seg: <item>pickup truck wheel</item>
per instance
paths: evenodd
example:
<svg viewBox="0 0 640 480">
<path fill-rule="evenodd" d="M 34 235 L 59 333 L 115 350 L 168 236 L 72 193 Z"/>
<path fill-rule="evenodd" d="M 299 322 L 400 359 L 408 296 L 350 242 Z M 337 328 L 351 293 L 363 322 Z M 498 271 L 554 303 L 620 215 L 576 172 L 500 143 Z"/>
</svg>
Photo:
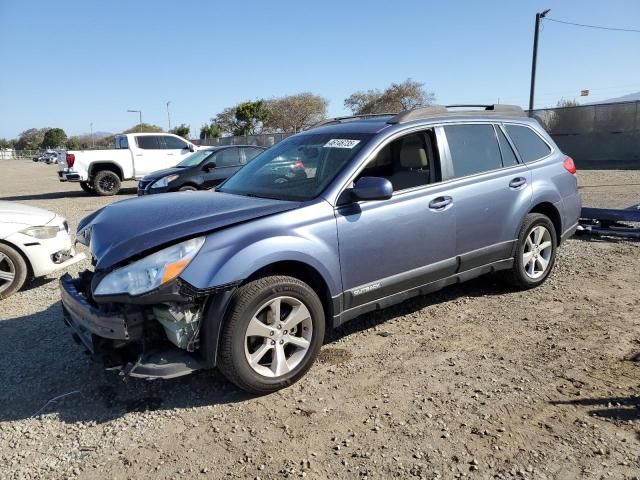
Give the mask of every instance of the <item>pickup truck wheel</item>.
<svg viewBox="0 0 640 480">
<path fill-rule="evenodd" d="M 99 196 L 109 196 L 117 194 L 119 192 L 121 184 L 120 180 L 117 174 L 109 170 L 102 170 L 95 175 L 92 183 L 93 189 Z"/>
<path fill-rule="evenodd" d="M 504 277 L 508 283 L 518 288 L 527 289 L 535 287 L 543 283 L 552 271 L 555 262 L 557 243 L 557 238 L 555 228 L 552 222 L 547 216 L 537 213 L 531 213 L 526 216 L 517 241 L 514 263 L 512 269 L 505 272 Z"/>
<path fill-rule="evenodd" d="M 6 298 L 21 288 L 26 281 L 28 269 L 24 259 L 15 249 L 5 244 L 0 244 L 0 300 Z"/>
<path fill-rule="evenodd" d="M 309 370 L 319 351 L 324 338 L 325 322 L 323 306 L 315 292 L 305 283 L 295 278 L 284 276 L 270 276 L 253 281 L 239 288 L 233 296 L 221 334 L 218 365 L 226 378 L 243 390 L 257 394 L 264 394 L 276 391 L 293 384 Z"/>
<path fill-rule="evenodd" d="M 94 191 L 90 183 L 88 182 L 80 182 L 80 186 L 82 189 L 84 191 L 88 193 L 94 193 Z"/>
</svg>

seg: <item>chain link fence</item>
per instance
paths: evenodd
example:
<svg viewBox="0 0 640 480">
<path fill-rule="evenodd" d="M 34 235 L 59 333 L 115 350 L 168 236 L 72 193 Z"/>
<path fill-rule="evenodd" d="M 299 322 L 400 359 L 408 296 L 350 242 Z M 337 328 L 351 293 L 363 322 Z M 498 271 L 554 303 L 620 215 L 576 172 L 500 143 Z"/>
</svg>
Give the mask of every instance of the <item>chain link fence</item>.
<svg viewBox="0 0 640 480">
<path fill-rule="evenodd" d="M 571 156 L 575 161 L 578 168 L 604 169 L 609 168 L 623 168 L 640 169 L 640 101 L 533 110 L 531 114 L 542 124 L 563 152 Z"/>
</svg>

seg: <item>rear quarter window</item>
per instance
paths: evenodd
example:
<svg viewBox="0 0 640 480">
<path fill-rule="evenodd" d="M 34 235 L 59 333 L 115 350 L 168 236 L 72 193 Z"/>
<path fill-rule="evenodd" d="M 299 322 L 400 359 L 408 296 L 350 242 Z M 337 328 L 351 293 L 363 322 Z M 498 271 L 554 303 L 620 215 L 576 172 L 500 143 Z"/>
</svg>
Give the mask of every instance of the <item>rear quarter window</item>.
<svg viewBox="0 0 640 480">
<path fill-rule="evenodd" d="M 506 130 L 519 153 L 522 160 L 526 163 L 535 161 L 548 155 L 551 151 L 550 147 L 540 137 L 540 136 L 531 129 L 527 127 L 518 125 L 505 125 Z"/>
</svg>

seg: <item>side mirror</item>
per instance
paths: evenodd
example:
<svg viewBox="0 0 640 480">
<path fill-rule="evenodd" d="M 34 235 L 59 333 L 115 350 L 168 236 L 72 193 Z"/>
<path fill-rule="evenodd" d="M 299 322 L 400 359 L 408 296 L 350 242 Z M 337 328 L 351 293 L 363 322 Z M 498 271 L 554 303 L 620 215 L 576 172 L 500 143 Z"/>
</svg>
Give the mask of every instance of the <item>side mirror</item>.
<svg viewBox="0 0 640 480">
<path fill-rule="evenodd" d="M 356 200 L 385 200 L 391 198 L 393 194 L 393 187 L 390 181 L 384 178 L 378 177 L 361 177 L 355 184 L 351 191 L 352 198 Z"/>
<path fill-rule="evenodd" d="M 195 146 L 192 144 L 188 144 L 188 145 L 187 149 L 188 148 L 190 152 L 195 152 Z"/>
<path fill-rule="evenodd" d="M 202 167 L 202 170 L 208 172 L 216 168 L 216 163 L 212 161 L 207 163 Z"/>
</svg>

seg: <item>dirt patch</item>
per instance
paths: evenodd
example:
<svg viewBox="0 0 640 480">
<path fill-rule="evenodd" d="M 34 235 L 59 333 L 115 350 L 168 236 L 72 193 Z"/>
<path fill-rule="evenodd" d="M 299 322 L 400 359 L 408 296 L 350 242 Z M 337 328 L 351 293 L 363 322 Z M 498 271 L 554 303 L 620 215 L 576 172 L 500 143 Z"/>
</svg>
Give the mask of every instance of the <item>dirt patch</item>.
<svg viewBox="0 0 640 480">
<path fill-rule="evenodd" d="M 339 348 L 334 348 L 325 346 L 320 352 L 317 359 L 318 362 L 326 364 L 335 365 L 341 364 L 351 359 L 352 355 L 347 349 Z"/>
</svg>

